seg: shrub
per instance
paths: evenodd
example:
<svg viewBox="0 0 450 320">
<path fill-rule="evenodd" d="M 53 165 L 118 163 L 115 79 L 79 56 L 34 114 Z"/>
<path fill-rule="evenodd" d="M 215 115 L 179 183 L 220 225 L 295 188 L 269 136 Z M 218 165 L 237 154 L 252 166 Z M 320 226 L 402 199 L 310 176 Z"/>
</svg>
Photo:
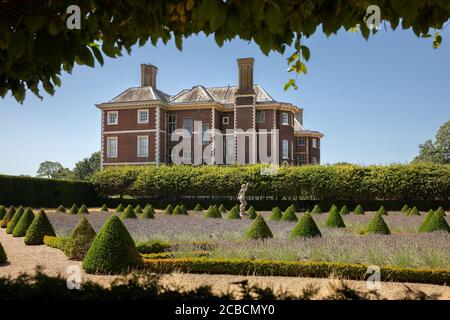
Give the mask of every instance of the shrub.
<svg viewBox="0 0 450 320">
<path fill-rule="evenodd" d="M 248 209 L 247 213 L 249 216 L 249 218 L 253 220 L 254 219 L 257 217 L 257 213 L 253 206 L 252 206 Z"/>
<path fill-rule="evenodd" d="M 283 214 L 282 213 L 280 209 L 278 208 L 280 207 L 276 207 L 272 209 L 272 212 L 270 218 L 269 216 L 269 220 L 274 221 L 279 221 L 282 217 Z"/>
<path fill-rule="evenodd" d="M 70 237 L 67 241 L 64 248 L 64 252 L 69 259 L 76 260 L 82 260 L 85 256 L 88 250 L 96 235 L 95 231 L 89 223 L 87 219 L 84 216 L 71 233 Z"/>
<path fill-rule="evenodd" d="M 321 237 L 321 233 L 317 225 L 309 212 L 305 212 L 299 221 L 294 228 L 291 233 L 291 238 L 298 237 Z"/>
<path fill-rule="evenodd" d="M 298 219 L 293 208 L 291 206 L 286 209 L 286 210 L 283 214 L 280 220 L 283 221 L 298 221 Z"/>
<path fill-rule="evenodd" d="M 103 204 L 103 205 L 100 209 L 101 212 L 109 212 L 109 209 L 107 205 L 105 204 Z"/>
<path fill-rule="evenodd" d="M 79 209 L 78 213 L 81 214 L 89 214 L 89 211 L 87 207 L 85 207 L 87 206 L 83 204 Z"/>
<path fill-rule="evenodd" d="M 121 213 L 125 211 L 125 209 L 123 205 L 121 204 L 119 204 L 116 209 L 115 212 L 117 213 Z"/>
<path fill-rule="evenodd" d="M 344 215 L 349 214 L 350 211 L 349 210 L 345 204 L 341 209 L 339 213 L 341 214 L 339 215 Z"/>
<path fill-rule="evenodd" d="M 49 236 L 45 235 L 43 241 L 46 246 L 58 249 L 64 251 L 65 244 L 67 240 L 64 238 L 53 236 Z"/>
<path fill-rule="evenodd" d="M 363 207 L 359 204 L 358 204 L 355 209 L 354 212 L 354 214 L 359 215 L 364 215 L 365 213 Z"/>
<path fill-rule="evenodd" d="M 7 262 L 7 256 L 2 245 L 1 244 L 0 242 L 0 264 L 2 264 L 6 262 Z"/>
<path fill-rule="evenodd" d="M 419 228 L 419 232 L 426 232 L 426 227 L 428 224 L 428 223 L 432 216 L 433 216 L 434 212 L 432 209 L 430 209 L 424 219 L 422 223 Z"/>
<path fill-rule="evenodd" d="M 387 211 L 386 210 L 382 204 L 377 212 L 378 214 L 383 215 L 388 215 Z"/>
<path fill-rule="evenodd" d="M 140 216 L 140 218 L 145 219 L 153 219 L 155 214 L 155 212 L 152 206 L 151 205 L 147 205 L 144 209 L 143 213 Z"/>
<path fill-rule="evenodd" d="M 340 213 L 336 210 L 332 210 L 329 214 L 326 221 L 326 226 L 334 228 L 345 228 L 345 224 Z"/>
<path fill-rule="evenodd" d="M 330 208 L 329 215 L 329 216 L 333 214 L 333 215 L 337 213 L 338 214 L 339 214 L 339 210 L 338 210 L 337 206 L 334 206 L 334 205 Z"/>
<path fill-rule="evenodd" d="M 75 204 L 74 203 L 69 212 L 69 214 L 77 214 L 79 211 L 79 209 L 77 205 Z"/>
<path fill-rule="evenodd" d="M 420 215 L 420 212 L 416 206 L 415 206 L 410 210 L 412 211 L 408 212 L 408 215 Z"/>
<path fill-rule="evenodd" d="M 24 241 L 26 245 L 39 245 L 44 244 L 44 236 L 55 236 L 55 232 L 46 214 L 43 210 L 40 210 L 30 226 L 27 231 L 25 237 Z"/>
<path fill-rule="evenodd" d="M 203 210 L 202 206 L 198 203 L 194 208 L 194 211 L 203 211 Z"/>
<path fill-rule="evenodd" d="M 233 207 L 228 213 L 228 214 L 227 218 L 230 219 L 241 219 L 241 217 L 239 211 L 235 208 L 237 207 Z"/>
<path fill-rule="evenodd" d="M 220 213 L 226 213 L 227 211 L 226 207 L 225 207 L 222 203 L 218 209 Z"/>
<path fill-rule="evenodd" d="M 0 227 L 2 228 L 6 228 L 7 226 L 7 225 L 14 215 L 16 211 L 16 209 L 12 206 L 10 206 L 8 210 L 2 220 L 1 223 Z"/>
<path fill-rule="evenodd" d="M 221 214 L 220 213 L 216 207 L 212 206 L 210 206 L 206 212 L 204 217 L 207 218 L 222 218 Z"/>
<path fill-rule="evenodd" d="M 366 228 L 366 233 L 370 233 L 383 234 L 387 235 L 391 233 L 389 228 L 385 222 L 383 218 L 381 213 L 377 212 L 378 213 L 375 213 L 372 219 L 369 223 Z"/>
<path fill-rule="evenodd" d="M 329 211 L 330 212 L 333 210 L 338 210 L 338 207 L 337 206 L 333 204 L 330 208 Z"/>
<path fill-rule="evenodd" d="M 59 205 L 57 209 L 54 211 L 62 213 L 66 213 L 66 210 L 64 206 L 63 205 Z"/>
<path fill-rule="evenodd" d="M 172 205 L 170 203 L 166 208 L 164 212 L 165 214 L 170 215 L 173 213 L 173 209 L 174 210 Z"/>
<path fill-rule="evenodd" d="M 136 214 L 140 214 L 144 212 L 143 211 L 142 207 L 138 204 L 134 209 L 134 211 Z"/>
<path fill-rule="evenodd" d="M 313 211 L 312 209 L 311 214 L 317 214 L 322 213 L 320 206 L 317 204 L 313 207 Z"/>
<path fill-rule="evenodd" d="M 435 211 L 437 212 L 443 216 L 445 216 L 445 212 L 443 208 L 441 206 Z"/>
<path fill-rule="evenodd" d="M 92 243 L 82 263 L 83 268 L 87 273 L 116 274 L 125 271 L 131 267 L 134 267 L 140 264 L 140 255 L 128 231 L 122 222 L 118 217 L 113 215 L 106 222 L 102 227 Z"/>
<path fill-rule="evenodd" d="M 16 211 L 11 219 L 8 223 L 6 229 L 6 233 L 11 234 L 24 212 L 24 210 L 22 206 L 20 206 Z"/>
<path fill-rule="evenodd" d="M 165 252 L 170 251 L 171 247 L 170 243 L 163 242 L 159 240 L 151 240 L 141 243 L 140 242 L 137 246 L 138 251 L 142 254 L 153 254 Z"/>
<path fill-rule="evenodd" d="M 440 211 L 436 211 L 431 217 L 428 222 L 425 226 L 423 230 L 425 231 L 423 232 L 428 232 L 443 231 L 450 232 L 450 228 L 446 220 L 445 219 L 444 215 L 442 215 Z"/>
<path fill-rule="evenodd" d="M 120 217 L 122 220 L 127 219 L 133 219 L 137 218 L 137 216 L 132 206 L 130 205 L 128 205 L 124 212 L 120 215 Z"/>
<path fill-rule="evenodd" d="M 172 215 L 182 215 L 184 214 L 182 209 L 180 205 L 176 205 L 172 212 Z"/>
<path fill-rule="evenodd" d="M 407 212 L 409 208 L 410 207 L 406 204 L 404 204 L 401 209 L 400 211 L 403 213 L 407 213 Z"/>
<path fill-rule="evenodd" d="M 4 206 L 0 205 L 0 219 L 1 221 L 4 217 L 7 211 Z"/>
<path fill-rule="evenodd" d="M 183 215 L 188 215 L 188 212 L 184 204 L 183 204 L 181 205 L 180 206 L 181 210 Z"/>
<path fill-rule="evenodd" d="M 260 239 L 273 238 L 273 235 L 270 229 L 262 216 L 258 214 L 257 216 L 249 227 L 246 232 L 246 237 L 250 239 Z"/>
<path fill-rule="evenodd" d="M 14 228 L 12 233 L 13 237 L 23 237 L 25 236 L 28 229 L 32 223 L 35 217 L 35 216 L 31 208 L 27 208 L 19 220 Z"/>
</svg>

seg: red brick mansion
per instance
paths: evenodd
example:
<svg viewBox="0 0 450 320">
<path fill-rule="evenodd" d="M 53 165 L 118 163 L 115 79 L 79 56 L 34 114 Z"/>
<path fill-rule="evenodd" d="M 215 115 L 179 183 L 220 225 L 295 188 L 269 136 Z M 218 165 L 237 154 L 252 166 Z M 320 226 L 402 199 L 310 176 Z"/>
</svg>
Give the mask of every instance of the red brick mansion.
<svg viewBox="0 0 450 320">
<path fill-rule="evenodd" d="M 213 163 L 217 164 L 250 163 L 269 163 L 299 165 L 320 163 L 320 140 L 324 135 L 317 131 L 306 130 L 303 126 L 303 109 L 289 103 L 275 101 L 262 87 L 253 83 L 253 74 L 254 58 L 238 59 L 238 86 L 206 87 L 199 85 L 183 90 L 175 95 L 170 95 L 156 88 L 157 66 L 141 64 L 141 86 L 129 88 L 110 101 L 96 105 L 101 111 L 101 155 L 102 167 L 113 165 L 135 165 L 180 163 L 175 159 L 182 159 L 183 163 L 192 164 Z M 190 134 L 195 137 L 179 143 Z M 210 159 L 204 160 L 203 154 L 211 155 Z M 196 139 L 196 133 L 200 138 Z"/>
</svg>

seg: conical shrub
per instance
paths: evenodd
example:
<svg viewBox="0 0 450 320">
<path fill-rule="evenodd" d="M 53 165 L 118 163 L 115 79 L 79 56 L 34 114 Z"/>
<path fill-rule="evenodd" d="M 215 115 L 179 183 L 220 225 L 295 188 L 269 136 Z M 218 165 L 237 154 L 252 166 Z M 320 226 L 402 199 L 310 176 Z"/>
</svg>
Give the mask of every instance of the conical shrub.
<svg viewBox="0 0 450 320">
<path fill-rule="evenodd" d="M 210 206 L 206 212 L 204 217 L 207 218 L 222 218 L 221 214 L 220 213 L 217 208 L 213 207 L 215 206 Z"/>
<path fill-rule="evenodd" d="M 136 248 L 135 244 L 128 231 L 120 219 L 116 215 L 111 215 L 103 226 L 95 238 L 86 254 L 82 264 L 84 270 L 88 273 L 111 274 L 115 274 L 127 271 L 131 268 L 141 264 L 140 254 Z"/>
<path fill-rule="evenodd" d="M 14 228 L 12 233 L 13 237 L 23 237 L 25 236 L 28 229 L 32 223 L 35 217 L 35 216 L 31 208 L 27 208 L 19 220 Z"/>
<path fill-rule="evenodd" d="M 241 219 L 239 211 L 235 208 L 237 207 L 233 207 L 228 213 L 227 218 L 230 219 Z"/>
<path fill-rule="evenodd" d="M 155 215 L 155 212 L 152 206 L 151 205 L 147 205 L 144 209 L 143 213 L 140 216 L 140 218 L 145 219 L 153 219 Z"/>
<path fill-rule="evenodd" d="M 203 207 L 198 203 L 194 208 L 194 211 L 203 211 Z"/>
<path fill-rule="evenodd" d="M 180 205 L 176 205 L 174 209 L 173 210 L 172 215 L 182 215 L 184 214 L 182 209 Z"/>
<path fill-rule="evenodd" d="M 328 215 L 326 222 L 326 226 L 333 228 L 345 228 L 345 224 L 341 215 L 337 210 L 332 210 Z"/>
<path fill-rule="evenodd" d="M 404 204 L 401 209 L 400 212 L 404 213 L 408 213 L 407 212 L 409 208 L 410 207 L 406 204 Z"/>
<path fill-rule="evenodd" d="M 1 205 L 0 206 L 0 220 L 3 219 L 6 214 L 7 211 L 5 207 Z"/>
<path fill-rule="evenodd" d="M 283 221 L 298 221 L 298 219 L 293 208 L 291 206 L 286 209 L 286 210 L 283 214 L 280 220 Z"/>
<path fill-rule="evenodd" d="M 67 241 L 64 248 L 64 252 L 69 259 L 76 260 L 82 260 L 85 256 L 91 245 L 96 236 L 96 232 L 84 216 L 71 233 L 70 237 Z"/>
<path fill-rule="evenodd" d="M 383 234 L 387 235 L 391 233 L 389 228 L 383 218 L 381 213 L 375 213 L 372 219 L 369 223 L 366 228 L 366 232 L 369 233 Z"/>
<path fill-rule="evenodd" d="M 64 206 L 63 205 L 59 205 L 57 209 L 54 211 L 61 213 L 66 213 L 66 210 Z"/>
<path fill-rule="evenodd" d="M 252 206 L 248 209 L 247 213 L 249 216 L 249 218 L 253 220 L 254 219 L 257 217 L 257 213 L 253 206 Z"/>
<path fill-rule="evenodd" d="M 79 209 L 77 205 L 75 204 L 73 204 L 73 205 L 69 211 L 69 214 L 77 214 L 79 211 Z"/>
<path fill-rule="evenodd" d="M 89 211 L 87 207 L 85 207 L 87 206 L 83 204 L 79 209 L 78 213 L 81 214 L 89 214 Z"/>
<path fill-rule="evenodd" d="M 364 215 L 365 213 L 363 208 L 362 205 L 358 204 L 355 209 L 354 212 L 354 214 L 359 215 Z"/>
<path fill-rule="evenodd" d="M 446 220 L 445 221 L 445 217 L 440 211 L 436 211 L 431 217 L 428 222 L 424 228 L 424 232 L 428 232 L 443 231 L 450 232 L 450 228 Z"/>
<path fill-rule="evenodd" d="M 222 204 L 219 206 L 219 212 L 222 213 L 226 213 L 227 211 L 226 207 Z"/>
<path fill-rule="evenodd" d="M 313 218 L 309 212 L 305 212 L 299 221 L 294 228 L 291 233 L 291 238 L 300 237 L 321 237 L 321 233 L 318 227 Z"/>
<path fill-rule="evenodd" d="M 125 209 L 123 205 L 121 204 L 119 204 L 116 208 L 115 212 L 117 213 L 121 213 L 125 211 Z"/>
<path fill-rule="evenodd" d="M 6 233 L 11 234 L 24 212 L 25 211 L 23 207 L 21 205 L 16 211 L 11 219 L 8 223 L 6 229 Z"/>
<path fill-rule="evenodd" d="M 32 223 L 28 229 L 26 233 L 24 241 L 26 245 L 40 245 L 44 244 L 43 240 L 45 236 L 56 236 L 55 232 L 46 214 L 43 210 L 40 210 L 34 219 Z"/>
<path fill-rule="evenodd" d="M 141 214 L 143 211 L 142 207 L 138 204 L 134 209 L 134 212 L 137 214 Z"/>
<path fill-rule="evenodd" d="M 127 219 L 133 219 L 137 218 L 137 216 L 132 206 L 130 205 L 129 204 L 123 213 L 122 213 L 120 217 L 122 220 Z"/>
<path fill-rule="evenodd" d="M 274 221 L 279 221 L 282 217 L 283 214 L 282 213 L 278 206 L 272 209 L 271 217 L 270 215 L 269 220 Z"/>
<path fill-rule="evenodd" d="M 107 205 L 105 204 L 104 203 L 100 210 L 102 212 L 109 212 L 109 209 Z"/>
<path fill-rule="evenodd" d="M 383 215 L 388 215 L 387 211 L 386 210 L 382 204 L 377 212 L 378 214 Z"/>
<path fill-rule="evenodd" d="M 246 232 L 246 237 L 250 239 L 260 239 L 273 238 L 273 235 L 270 229 L 262 216 L 258 214 L 257 216 L 249 227 Z"/>
<path fill-rule="evenodd" d="M 184 204 L 183 204 L 181 205 L 180 206 L 181 210 L 183 215 L 188 215 L 188 212 Z"/>
<path fill-rule="evenodd" d="M 339 213 L 341 214 L 339 215 L 345 215 L 350 213 L 350 212 L 346 205 L 344 205 L 341 209 Z"/>
<path fill-rule="evenodd" d="M 435 212 L 431 209 L 430 209 L 424 219 L 422 223 L 419 228 L 419 232 L 425 232 L 426 228 L 427 224 L 428 226 L 429 221 L 433 215 L 434 213 Z"/>
<path fill-rule="evenodd" d="M 2 264 L 6 262 L 7 262 L 7 257 L 6 252 L 5 252 L 3 247 L 0 242 L 0 264 Z"/>
<path fill-rule="evenodd" d="M 165 214 L 170 215 L 172 214 L 174 209 L 172 205 L 170 203 L 166 208 L 164 212 Z"/>
<path fill-rule="evenodd" d="M 436 211 L 436 212 L 445 217 L 445 212 L 443 208 L 442 207 L 441 205 Z"/>
<path fill-rule="evenodd" d="M 420 215 L 420 212 L 416 206 L 414 206 L 408 214 L 409 215 Z"/>
<path fill-rule="evenodd" d="M 8 210 L 2 220 L 0 227 L 2 228 L 6 228 L 8 224 L 14 215 L 16 211 L 15 207 L 11 206 L 8 209 Z"/>
<path fill-rule="evenodd" d="M 333 210 L 338 210 L 338 207 L 337 206 L 333 204 L 330 208 L 328 212 L 331 212 Z"/>
<path fill-rule="evenodd" d="M 313 211 L 312 209 L 311 214 L 317 214 L 322 213 L 320 206 L 317 204 L 313 207 Z"/>
</svg>

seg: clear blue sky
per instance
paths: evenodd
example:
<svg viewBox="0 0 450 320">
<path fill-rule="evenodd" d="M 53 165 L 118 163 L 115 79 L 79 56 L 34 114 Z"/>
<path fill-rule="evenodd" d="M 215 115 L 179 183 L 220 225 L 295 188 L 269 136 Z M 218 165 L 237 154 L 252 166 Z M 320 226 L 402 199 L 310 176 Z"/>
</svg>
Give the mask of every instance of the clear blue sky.
<svg viewBox="0 0 450 320">
<path fill-rule="evenodd" d="M 198 84 L 209 86 L 237 84 L 237 57 L 255 57 L 255 82 L 263 86 L 275 99 L 293 103 L 304 108 L 304 126 L 309 129 L 319 130 L 325 134 L 322 144 L 322 163 L 347 162 L 362 164 L 383 164 L 409 162 L 417 153 L 419 143 L 434 136 L 440 125 L 450 119 L 450 33 L 448 29 L 443 32 L 443 43 L 438 50 L 431 49 L 431 39 L 417 39 L 411 31 L 380 32 L 367 42 L 359 34 L 342 32 L 329 38 L 318 32 L 305 43 L 311 48 L 311 59 L 308 63 L 308 75 L 300 79 L 299 90 L 284 91 L 283 86 L 290 76 L 286 71 L 286 58 L 290 50 L 283 56 L 277 53 L 264 56 L 254 44 L 239 40 L 232 41 L 219 48 L 211 37 L 199 36 L 185 40 L 183 52 L 178 51 L 173 44 L 134 48 L 132 54 L 116 59 L 106 59 L 104 66 L 88 67 L 76 66 L 72 74 L 62 74 L 62 85 L 53 97 L 45 95 L 43 102 L 29 94 L 22 106 L 9 97 L 0 100 L 0 173 L 35 175 L 40 162 L 47 160 L 57 161 L 70 168 L 79 160 L 100 149 L 100 113 L 95 104 L 109 100 L 129 87 L 140 85 L 140 63 L 149 62 L 159 67 L 157 83 L 159 89 L 171 94 Z"/>
</svg>

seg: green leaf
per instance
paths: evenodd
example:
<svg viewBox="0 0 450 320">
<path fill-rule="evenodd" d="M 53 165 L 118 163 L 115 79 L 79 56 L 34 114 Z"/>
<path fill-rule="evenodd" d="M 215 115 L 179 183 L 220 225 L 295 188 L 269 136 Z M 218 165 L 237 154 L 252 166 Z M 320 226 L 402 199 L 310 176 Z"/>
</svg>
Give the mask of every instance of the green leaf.
<svg viewBox="0 0 450 320">
<path fill-rule="evenodd" d="M 301 51 L 303 59 L 307 61 L 310 59 L 310 52 L 309 48 L 303 45 L 301 47 Z"/>
<path fill-rule="evenodd" d="M 434 37 L 433 46 L 434 49 L 440 48 L 439 47 L 442 41 L 442 38 L 440 34 L 438 33 L 436 33 Z"/>
<path fill-rule="evenodd" d="M 76 56 L 75 60 L 78 64 L 82 65 L 83 64 L 93 67 L 94 67 L 95 62 L 90 50 L 85 46 L 82 46 L 80 50 L 78 55 Z"/>
<path fill-rule="evenodd" d="M 104 60 L 102 55 L 99 49 L 98 50 L 98 46 L 91 46 L 90 48 L 94 54 L 95 57 L 100 64 L 101 65 L 103 66 L 104 64 Z"/>
<path fill-rule="evenodd" d="M 28 16 L 24 18 L 23 22 L 27 29 L 30 33 L 33 33 L 41 29 L 45 22 L 46 18 L 45 16 L 39 16 L 36 15 L 32 16 Z"/>
</svg>

